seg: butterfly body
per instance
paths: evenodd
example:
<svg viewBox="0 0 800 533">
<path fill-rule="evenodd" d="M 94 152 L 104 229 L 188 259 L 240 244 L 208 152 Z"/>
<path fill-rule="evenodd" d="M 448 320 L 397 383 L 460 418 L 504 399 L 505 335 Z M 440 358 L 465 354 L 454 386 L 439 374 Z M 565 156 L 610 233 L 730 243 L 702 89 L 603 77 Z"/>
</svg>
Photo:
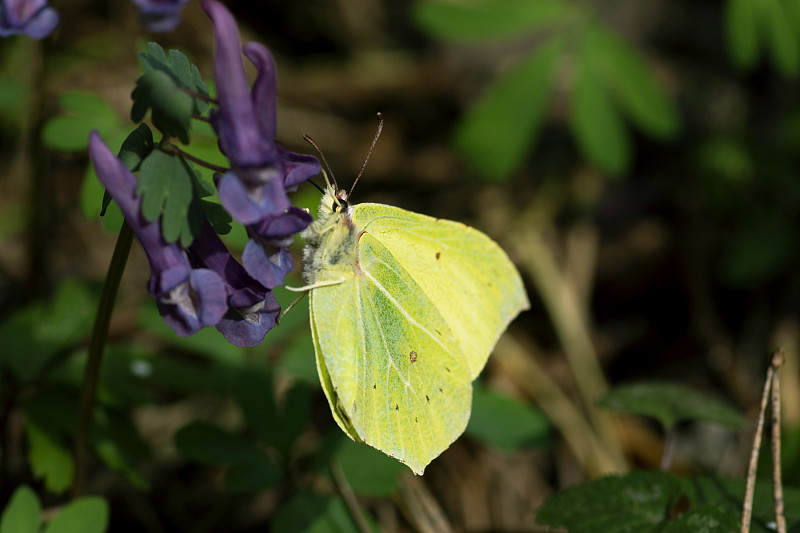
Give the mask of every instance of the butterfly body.
<svg viewBox="0 0 800 533">
<path fill-rule="evenodd" d="M 417 475 L 464 431 L 470 414 L 472 382 L 483 367 L 496 340 L 511 320 L 529 305 L 519 275 L 501 248 L 485 235 L 465 225 L 379 204 L 349 205 L 329 187 L 322 200 L 318 219 L 306 230 L 305 275 L 311 289 L 310 314 L 317 366 L 322 385 L 337 423 L 353 440 L 362 441 L 407 464 Z"/>
</svg>

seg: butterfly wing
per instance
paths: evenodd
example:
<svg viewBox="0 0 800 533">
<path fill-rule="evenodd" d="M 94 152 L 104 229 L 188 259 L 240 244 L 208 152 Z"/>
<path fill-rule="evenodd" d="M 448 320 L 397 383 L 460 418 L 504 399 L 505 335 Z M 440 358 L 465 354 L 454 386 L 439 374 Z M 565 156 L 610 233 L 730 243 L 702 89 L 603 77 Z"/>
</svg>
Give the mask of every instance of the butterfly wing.
<svg viewBox="0 0 800 533">
<path fill-rule="evenodd" d="M 358 267 L 340 283 L 312 289 L 310 304 L 313 336 L 319 373 L 335 419 L 351 438 L 363 441 L 406 464 L 418 474 L 465 430 L 471 407 L 471 385 L 470 368 L 450 327 L 426 293 L 381 242 L 367 233 L 358 239 Z"/>
<path fill-rule="evenodd" d="M 353 222 L 382 244 L 406 273 L 411 277 L 434 304 L 456 338 L 467 361 L 471 380 L 479 374 L 498 338 L 513 318 L 521 311 L 530 307 L 520 275 L 503 250 L 485 234 L 458 222 L 435 218 L 380 204 L 358 204 L 353 210 Z"/>
</svg>

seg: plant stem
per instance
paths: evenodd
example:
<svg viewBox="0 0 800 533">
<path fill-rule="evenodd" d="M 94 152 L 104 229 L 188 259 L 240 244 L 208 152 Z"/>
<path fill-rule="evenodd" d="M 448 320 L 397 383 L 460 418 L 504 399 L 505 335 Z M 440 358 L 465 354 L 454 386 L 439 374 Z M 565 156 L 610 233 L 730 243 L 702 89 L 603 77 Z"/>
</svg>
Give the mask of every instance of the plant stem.
<svg viewBox="0 0 800 533">
<path fill-rule="evenodd" d="M 226 173 L 229 169 L 227 168 L 211 164 L 196 157 L 180 149 L 174 145 L 165 143 L 160 148 L 166 152 L 176 154 L 201 166 L 222 174 Z"/>
<path fill-rule="evenodd" d="M 674 451 L 677 434 L 675 427 L 669 427 L 666 431 L 663 450 L 660 465 L 660 469 L 665 472 L 668 472 L 670 467 Z"/>
<path fill-rule="evenodd" d="M 779 374 L 779 370 L 785 359 L 784 351 L 781 347 L 773 353 L 771 361 L 771 366 L 774 370 L 772 377 L 772 394 L 771 399 L 772 421 L 772 436 L 773 485 L 776 525 L 776 533 L 786 533 L 787 529 L 784 508 L 781 465 L 780 452 L 781 454 L 781 416 Z"/>
<path fill-rule="evenodd" d="M 104 349 L 106 342 L 114 303 L 133 240 L 133 232 L 125 221 L 120 231 L 116 245 L 110 262 L 96 316 L 89 346 L 88 357 L 86 365 L 79 409 L 75 447 L 75 476 L 72 489 L 72 497 L 77 498 L 82 495 L 87 477 L 88 459 L 92 412 Z"/>
</svg>

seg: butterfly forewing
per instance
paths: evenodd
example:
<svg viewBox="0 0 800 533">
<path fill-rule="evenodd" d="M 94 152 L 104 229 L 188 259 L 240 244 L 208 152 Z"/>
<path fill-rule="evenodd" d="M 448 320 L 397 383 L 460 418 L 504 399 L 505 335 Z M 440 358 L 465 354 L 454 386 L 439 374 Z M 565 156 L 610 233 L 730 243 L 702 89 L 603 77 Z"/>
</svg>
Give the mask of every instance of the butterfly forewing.
<svg viewBox="0 0 800 533">
<path fill-rule="evenodd" d="M 481 371 L 496 341 L 512 319 L 529 305 L 520 276 L 503 250 L 483 233 L 457 222 L 434 218 L 393 207 L 379 204 L 358 204 L 353 210 L 353 222 L 382 244 L 397 262 L 417 283 L 435 305 L 455 336 L 466 358 L 472 380 Z"/>
</svg>

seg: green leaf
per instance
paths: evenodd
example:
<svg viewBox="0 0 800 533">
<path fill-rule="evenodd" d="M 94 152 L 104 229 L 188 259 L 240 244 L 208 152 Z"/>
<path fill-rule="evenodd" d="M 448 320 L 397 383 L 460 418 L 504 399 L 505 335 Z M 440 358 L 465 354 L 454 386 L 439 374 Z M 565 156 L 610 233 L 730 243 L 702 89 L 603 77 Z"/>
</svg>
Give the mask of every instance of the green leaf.
<svg viewBox="0 0 800 533">
<path fill-rule="evenodd" d="M 134 102 L 131 112 L 131 117 L 134 122 L 140 122 L 144 117 L 148 109 L 152 109 L 152 123 L 165 135 L 178 137 L 184 144 L 189 142 L 190 115 L 203 113 L 208 106 L 204 100 L 191 96 L 186 91 L 208 96 L 208 89 L 195 66 L 190 64 L 186 56 L 176 50 L 169 50 L 169 58 L 157 43 L 148 43 L 146 51 L 140 52 L 140 62 L 145 72 L 138 80 L 132 95 Z"/>
<path fill-rule="evenodd" d="M 629 168 L 631 161 L 631 149 L 628 134 L 618 113 L 598 78 L 591 60 L 592 52 L 587 48 L 588 40 L 582 50 L 582 56 L 578 62 L 571 98 L 570 117 L 571 128 L 585 157 L 600 170 L 611 175 L 622 175 Z"/>
<path fill-rule="evenodd" d="M 165 241 L 171 243 L 180 239 L 181 245 L 188 247 L 194 239 L 202 233 L 204 217 L 196 184 L 198 178 L 188 163 L 183 158 L 158 150 L 154 150 L 141 162 L 137 195 L 142 195 L 142 214 L 147 221 L 155 221 L 161 216 L 162 233 Z"/>
<path fill-rule="evenodd" d="M 66 91 L 59 96 L 59 102 L 63 113 L 48 120 L 45 124 L 42 131 L 42 140 L 45 145 L 54 149 L 69 152 L 79 152 L 87 149 L 89 132 L 96 129 L 104 139 L 118 136 L 125 126 L 112 107 L 106 100 L 96 94 L 79 91 Z"/>
<path fill-rule="evenodd" d="M 574 8 L 559 0 L 458 0 L 426 0 L 415 3 L 413 14 L 417 24 L 430 34 L 443 40 L 475 42 L 501 38 L 506 39 L 532 32 L 566 18 Z"/>
<path fill-rule="evenodd" d="M 678 132 L 679 118 L 675 105 L 667 93 L 662 89 L 649 66 L 637 50 L 621 40 L 615 35 L 595 23 L 589 28 L 586 36 L 588 52 L 591 58 L 591 63 L 597 65 L 605 84 L 616 98 L 616 102 L 644 132 L 658 138 L 671 138 Z"/>
<path fill-rule="evenodd" d="M 353 491 L 361 495 L 377 497 L 389 496 L 399 488 L 399 477 L 408 468 L 398 461 L 363 443 L 357 443 L 349 439 L 342 439 L 342 444 L 338 447 L 335 456 Z"/>
<path fill-rule="evenodd" d="M 39 530 L 41 511 L 41 505 L 38 498 L 32 489 L 27 486 L 20 486 L 14 492 L 8 504 L 3 511 L 0 521 L 0 533 L 37 533 Z"/>
<path fill-rule="evenodd" d="M 207 219 L 215 232 L 220 235 L 225 235 L 229 234 L 232 228 L 231 222 L 233 220 L 230 214 L 218 203 L 205 200 L 201 200 L 200 204 Z"/>
<path fill-rule="evenodd" d="M 155 127 L 167 136 L 176 137 L 186 145 L 189 141 L 189 132 L 193 103 L 192 97 L 187 94 L 178 86 L 176 81 L 169 74 L 159 70 L 145 72 L 137 81 L 132 96 L 134 102 L 131 112 L 131 119 L 138 123 L 143 119 L 148 109 L 152 109 L 152 121 Z"/>
<path fill-rule="evenodd" d="M 545 416 L 531 405 L 519 401 L 515 399 L 482 386 L 476 385 L 473 390 L 473 402 L 471 415 L 466 429 L 466 433 L 503 451 L 510 453 L 528 444 L 541 444 L 547 441 L 549 433 L 549 424 Z"/>
<path fill-rule="evenodd" d="M 223 466 L 233 464 L 255 463 L 260 460 L 262 453 L 254 443 L 239 435 L 231 433 L 209 423 L 201 421 L 196 421 L 180 429 L 175 437 L 175 445 L 184 457 L 200 463 L 216 466 Z"/>
<path fill-rule="evenodd" d="M 736 533 L 741 530 L 739 520 L 734 514 L 723 511 L 715 507 L 704 505 L 693 508 L 682 514 L 664 528 L 661 533 Z"/>
<path fill-rule="evenodd" d="M 70 485 L 74 474 L 74 467 L 70 453 L 28 418 L 26 422 L 26 431 L 29 445 L 28 456 L 35 478 L 43 479 L 45 487 L 51 492 L 58 493 L 65 491 Z"/>
<path fill-rule="evenodd" d="M 666 513 L 670 506 L 679 496 L 680 485 L 677 480 L 668 474 L 660 471 L 644 472 L 635 471 L 624 476 L 609 476 L 581 485 L 570 487 L 548 498 L 538 512 L 535 520 L 544 525 L 565 527 L 572 533 L 655 533 L 657 527 L 666 521 Z"/>
<path fill-rule="evenodd" d="M 738 68 L 750 68 L 754 66 L 758 58 L 760 45 L 758 35 L 758 26 L 760 15 L 760 11 L 756 2 L 760 0 L 727 0 L 725 12 L 725 29 L 727 44 L 734 63 Z"/>
<path fill-rule="evenodd" d="M 706 395 L 681 386 L 661 383 L 638 383 L 618 387 L 610 391 L 598 403 L 610 409 L 653 417 L 659 421 L 665 428 L 670 429 L 680 422 L 697 420 L 711 422 L 733 428 L 741 428 L 743 421 L 741 415 L 720 401 Z"/>
<path fill-rule="evenodd" d="M 561 40 L 552 40 L 539 47 L 512 71 L 497 81 L 469 110 L 458 125 L 455 136 L 455 145 L 483 177 L 499 181 L 507 179 L 520 165 L 535 143 L 546 118 L 554 69 L 563 47 Z"/>
<path fill-rule="evenodd" d="M 800 68 L 800 52 L 797 33 L 799 28 L 793 27 L 789 15 L 779 0 L 761 0 L 764 2 L 767 43 L 769 47 L 774 61 L 779 70 L 786 76 L 795 76 Z"/>
<path fill-rule="evenodd" d="M 104 533 L 108 527 L 108 519 L 109 511 L 107 502 L 102 497 L 92 496 L 77 499 L 68 504 L 45 528 L 44 533 Z"/>
</svg>

